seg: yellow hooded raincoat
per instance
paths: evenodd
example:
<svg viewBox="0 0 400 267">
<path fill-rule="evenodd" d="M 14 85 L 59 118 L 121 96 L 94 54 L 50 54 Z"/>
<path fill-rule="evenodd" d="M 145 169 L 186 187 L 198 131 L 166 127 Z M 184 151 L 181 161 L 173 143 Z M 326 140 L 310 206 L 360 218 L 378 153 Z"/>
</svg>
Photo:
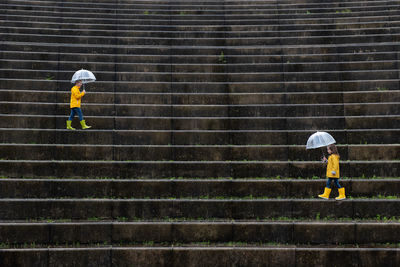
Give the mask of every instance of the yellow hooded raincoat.
<svg viewBox="0 0 400 267">
<path fill-rule="evenodd" d="M 76 108 L 76 107 L 80 108 L 81 106 L 81 99 L 85 94 L 84 92 L 80 92 L 79 87 L 77 86 L 75 86 L 71 88 L 71 93 L 70 108 Z"/>
<path fill-rule="evenodd" d="M 327 167 L 326 176 L 330 178 L 338 178 L 340 177 L 339 166 L 339 160 L 340 156 L 336 154 L 331 154 L 328 159 L 328 163 Z"/>
</svg>

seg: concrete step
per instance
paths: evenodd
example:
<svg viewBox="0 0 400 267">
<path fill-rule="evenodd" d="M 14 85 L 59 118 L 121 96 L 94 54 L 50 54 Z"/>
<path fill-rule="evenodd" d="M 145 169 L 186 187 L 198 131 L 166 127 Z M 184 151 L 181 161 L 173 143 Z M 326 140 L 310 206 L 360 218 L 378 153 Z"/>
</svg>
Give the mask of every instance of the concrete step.
<svg viewBox="0 0 400 267">
<path fill-rule="evenodd" d="M 368 103 L 362 104 L 346 104 L 340 103 L 318 104 L 287 104 L 255 105 L 185 105 L 158 104 L 156 105 L 150 104 L 112 104 L 110 102 L 107 104 L 84 104 L 85 115 L 90 116 L 95 116 L 99 114 L 103 116 L 122 116 L 165 117 L 165 116 L 182 117 L 284 117 L 302 117 L 337 116 L 357 116 L 388 115 L 399 114 L 399 102 Z M 39 115 L 65 115 L 69 110 L 69 103 L 59 103 L 55 104 L 51 103 L 33 102 L 4 102 L 0 101 L 0 114 Z"/>
<path fill-rule="evenodd" d="M 381 116 L 359 116 L 305 117 L 135 117 L 85 116 L 86 121 L 92 125 L 94 129 L 115 130 L 219 130 L 308 130 L 312 129 L 317 130 L 326 128 L 330 129 L 395 129 L 400 128 L 400 117 L 396 115 L 383 115 Z M 65 116 L 47 115 L 18 115 L 0 114 L 0 128 L 6 128 L 54 129 L 64 129 L 67 117 L 70 113 L 68 109 Z M 79 126 L 78 120 L 73 120 L 73 126 Z"/>
<path fill-rule="evenodd" d="M 327 29 L 324 27 L 321 29 L 286 30 L 275 26 L 273 30 L 269 29 L 263 30 L 254 30 L 258 26 L 249 27 L 250 31 L 238 31 L 234 29 L 236 27 L 222 27 L 212 30 L 194 30 L 184 28 L 172 30 L 166 29 L 155 30 L 154 27 L 147 27 L 149 31 L 138 29 L 122 30 L 118 24 L 118 29 L 89 29 L 83 28 L 84 24 L 78 29 L 71 24 L 71 28 L 64 27 L 60 29 L 60 27 L 52 24 L 36 25 L 26 25 L 19 23 L 13 23 L 9 27 L 10 23 L 0 23 L 0 28 L 3 33 L 14 34 L 60 35 L 71 36 L 90 36 L 94 38 L 103 38 L 107 37 L 112 38 L 122 38 L 144 37 L 151 38 L 239 38 L 295 37 L 330 36 L 334 36 L 390 34 L 399 33 L 400 29 L 397 25 L 385 25 L 380 28 L 359 28 L 337 29 Z M 261 27 L 267 28 L 265 25 Z"/>
<path fill-rule="evenodd" d="M 374 16 L 397 15 L 399 8 L 397 4 L 390 4 L 366 6 L 361 7 L 357 6 L 345 8 L 311 8 L 309 7 L 301 9 L 297 8 L 289 9 L 273 7 L 271 8 L 255 7 L 249 8 L 243 7 L 239 9 L 232 9 L 228 6 L 221 4 L 219 8 L 194 9 L 192 8 L 180 8 L 174 9 L 174 6 L 144 8 L 136 9 L 132 8 L 119 10 L 120 9 L 111 8 L 87 7 L 83 10 L 71 7 L 38 6 L 33 9 L 32 6 L 16 5 L 1 5 L 6 9 L 8 14 L 17 15 L 25 15 L 46 16 L 53 15 L 64 16 L 69 18 L 78 17 L 83 14 L 89 18 L 119 19 L 120 20 L 132 19 L 136 17 L 161 19 L 171 17 L 178 20 L 199 19 L 206 16 L 215 19 L 224 16 L 238 18 L 246 18 L 259 16 L 263 18 L 268 17 L 278 19 L 280 15 L 285 18 L 305 18 L 310 19 L 335 18 L 339 19 L 369 16 Z"/>
<path fill-rule="evenodd" d="M 174 73 L 168 72 L 113 72 L 97 71 L 96 75 L 104 81 L 131 82 L 183 82 L 185 83 L 196 82 L 210 83 L 217 82 L 221 83 L 256 82 L 260 83 L 265 82 L 275 83 L 285 81 L 289 82 L 304 81 L 342 81 L 365 80 L 390 80 L 399 79 L 399 71 L 396 69 L 385 69 L 383 70 L 338 71 L 321 71 L 305 72 L 301 71 L 291 72 L 242 72 L 238 73 L 208 72 L 192 72 L 188 73 L 178 72 Z M 34 70 L 1 69 L 0 78 L 5 79 L 9 78 L 14 79 L 62 80 L 65 81 L 70 79 L 75 71 Z"/>
<path fill-rule="evenodd" d="M 191 38 L 149 37 L 114 37 L 114 38 L 99 36 L 94 37 L 86 35 L 86 36 L 46 34 L 24 34 L 0 33 L 1 37 L 9 42 L 27 42 L 50 43 L 105 45 L 125 45 L 129 46 L 134 45 L 171 46 L 258 46 L 265 45 L 269 46 L 286 45 L 304 45 L 343 44 L 364 43 L 379 42 L 397 42 L 400 38 L 400 34 L 393 33 L 389 34 L 382 33 L 365 35 L 363 34 L 350 34 L 339 36 L 304 36 L 300 37 L 296 36 L 292 37 L 266 37 L 230 38 L 226 37 L 214 38 Z"/>
<path fill-rule="evenodd" d="M 211 64 L 191 64 L 166 62 L 162 63 L 121 63 L 99 62 L 84 63 L 61 61 L 35 60 L 0 60 L 0 66 L 4 69 L 17 69 L 21 71 L 26 70 L 41 70 L 45 71 L 53 69 L 73 72 L 80 68 L 89 69 L 93 72 L 153 72 L 191 73 L 193 72 L 208 73 L 212 72 L 217 73 L 231 73 L 254 72 L 282 72 L 286 73 L 295 72 L 345 71 L 385 70 L 391 70 L 396 68 L 399 63 L 397 60 L 387 61 L 377 61 L 337 62 L 330 63 L 322 62 L 293 63 L 289 61 L 276 63 L 235 63 L 225 64 L 229 59 L 224 56 L 214 57 L 214 62 Z"/>
<path fill-rule="evenodd" d="M 263 6 L 272 8 L 276 8 L 276 3 L 268 0 L 262 1 L 261 0 L 255 1 L 226 1 L 222 5 L 220 1 L 195 1 L 191 2 L 179 1 L 135 1 L 135 3 L 128 1 L 120 1 L 116 6 L 114 2 L 102 0 L 95 3 L 102 8 L 117 8 L 150 7 L 168 7 L 172 6 L 181 7 L 189 7 L 202 9 L 207 8 L 217 8 L 223 6 L 229 6 L 238 8 L 249 7 L 256 7 Z M 308 7 L 313 8 L 331 7 L 340 7 L 357 6 L 362 6 L 366 5 L 371 6 L 387 5 L 392 3 L 395 1 L 378 1 L 360 1 L 356 2 L 350 1 L 344 1 L 340 2 L 332 1 L 327 1 L 322 4 L 318 1 L 311 1 L 295 3 L 288 1 L 281 1 L 279 7 L 282 8 L 301 8 Z M 59 1 L 54 2 L 55 6 L 90 7 L 94 1 L 90 1 L 83 3 L 75 0 L 71 0 L 66 3 Z M 28 4 L 33 5 L 46 5 L 46 2 L 39 1 L 31 2 L 33 1 L 12 0 L 7 2 L 10 4 L 15 4 L 24 5 Z"/>
<path fill-rule="evenodd" d="M 105 103 L 126 104 L 131 104 L 182 105 L 262 105 L 275 104 L 288 105 L 315 104 L 342 103 L 345 104 L 363 105 L 396 102 L 400 102 L 400 90 L 385 90 L 381 89 L 377 91 L 343 92 L 322 92 L 300 93 L 198 93 L 125 93 L 103 92 L 94 92 L 91 90 L 84 98 L 86 108 L 88 108 L 88 104 L 101 104 Z M 0 100 L 11 102 L 46 102 L 50 103 L 59 102 L 68 102 L 70 97 L 70 92 L 54 91 L 14 90 L 0 89 Z"/>
<path fill-rule="evenodd" d="M 4 179 L 0 179 L 0 198 L 7 198 L 79 198 L 162 198 L 199 198 L 203 199 L 218 198 L 243 198 L 247 200 L 259 198 L 315 198 L 322 192 L 327 179 L 276 179 L 270 178 L 253 180 L 249 179 L 149 179 L 136 180 L 122 179 L 62 179 L 58 178 L 52 179 Z M 375 199 L 400 196 L 400 179 L 355 179 L 341 178 L 340 184 L 345 187 L 347 198 L 368 197 Z M 333 189 L 330 196 L 332 199 L 338 195 L 337 189 Z"/>
<path fill-rule="evenodd" d="M 376 243 L 392 243 L 396 244 L 399 239 L 400 223 L 373 223 L 351 222 L 340 223 L 328 222 L 171 222 L 115 222 L 111 223 L 107 222 L 79 223 L 0 223 L 0 231 L 3 243 L 13 245 L 34 243 L 38 245 L 51 245 L 71 243 L 88 244 L 105 243 L 109 245 L 123 245 L 150 242 L 157 244 L 181 243 L 185 244 L 205 242 L 214 243 L 271 243 L 304 245 L 355 244 L 362 245 Z"/>
<path fill-rule="evenodd" d="M 97 146 L 78 144 L 80 145 L 50 144 L 0 144 L 0 159 L 13 160 L 72 160 L 76 159 L 83 160 L 90 160 L 145 161 L 166 161 L 170 160 L 187 161 L 238 161 L 242 160 L 253 161 L 272 161 L 277 160 L 282 161 L 286 160 L 297 161 L 309 161 L 318 160 L 321 156 L 321 150 L 315 150 L 304 152 L 305 146 L 286 146 L 282 145 L 274 146 L 265 145 L 251 146 L 236 146 L 232 145 L 228 146 L 224 145 L 220 146 L 174 146 L 170 145 L 156 146 L 141 145 L 133 146 L 121 146 L 101 145 Z M 373 145 L 338 145 L 342 161 L 345 160 L 391 160 L 400 158 L 400 145 Z"/>
<path fill-rule="evenodd" d="M 18 177 L 55 177 L 70 178 L 68 177 L 80 178 L 84 177 L 91 178 L 105 177 L 114 178 L 157 178 L 180 177 L 194 178 L 217 177 L 232 177 L 236 178 L 251 177 L 304 177 L 323 176 L 326 172 L 326 166 L 319 161 L 170 161 L 84 161 L 29 160 L 0 160 L 0 175 L 13 178 Z M 341 163 L 341 175 L 348 177 L 371 177 L 375 176 L 380 177 L 398 177 L 399 160 L 381 161 L 347 161 Z"/>
<path fill-rule="evenodd" d="M 287 45 L 271 46 L 264 45 L 260 46 L 210 46 L 173 46 L 169 45 L 165 46 L 126 46 L 113 44 L 105 46 L 86 44 L 76 44 L 25 42 L 21 42 L 3 41 L 3 51 L 22 51 L 49 52 L 59 52 L 59 47 L 62 46 L 63 53 L 119 54 L 140 55 L 194 55 L 198 56 L 207 55 L 214 55 L 219 56 L 223 50 L 225 56 L 240 55 L 250 55 L 254 56 L 263 55 L 280 55 L 321 54 L 343 53 L 370 53 L 393 52 L 398 50 L 397 42 L 391 41 L 383 43 L 382 42 L 362 43 L 350 43 L 330 45 L 332 44 L 315 45 L 291 46 Z"/>
<path fill-rule="evenodd" d="M 189 130 L 185 131 L 167 130 L 101 130 L 91 129 L 87 131 L 78 130 L 74 131 L 63 129 L 32 129 L 0 128 L 0 143 L 52 144 L 84 144 L 107 145 L 166 145 L 170 144 L 179 145 L 304 145 L 309 136 L 315 132 L 315 130 L 275 130 L 271 131 L 265 130 L 245 130 L 209 131 Z M 335 138 L 338 144 L 394 144 L 398 143 L 399 129 L 378 129 L 338 130 L 318 129 L 330 132 Z"/>
<path fill-rule="evenodd" d="M 310 24 L 265 24 L 257 25 L 257 21 L 250 25 L 230 25 L 226 24 L 222 25 L 171 25 L 171 23 L 156 25 L 134 25 L 119 21 L 118 26 L 114 23 L 96 23 L 90 22 L 86 23 L 76 24 L 66 21 L 50 22 L 52 21 L 34 21 L 30 20 L 30 16 L 24 17 L 12 16 L 8 16 L 6 20 L 0 21 L 0 25 L 4 27 L 21 27 L 47 29 L 56 28 L 67 30 L 71 29 L 82 30 L 105 31 L 105 30 L 116 31 L 116 33 L 129 31 L 134 32 L 152 32 L 156 31 L 165 32 L 170 32 L 195 31 L 224 32 L 228 33 L 238 31 L 244 33 L 259 32 L 261 35 L 264 32 L 274 32 L 281 31 L 284 35 L 286 31 L 298 32 L 313 31 L 331 31 L 333 32 L 346 30 L 375 29 L 395 28 L 400 26 L 400 21 L 390 21 L 381 17 L 373 21 L 365 21 L 361 23 L 356 21 L 345 23 L 331 23 L 318 24 L 310 22 Z"/>
<path fill-rule="evenodd" d="M 113 92 L 122 93 L 180 93 L 182 94 L 187 93 L 191 94 L 198 93 L 221 93 L 225 94 L 230 93 L 299 93 L 328 92 L 343 93 L 358 91 L 386 91 L 399 90 L 399 79 L 392 79 L 388 80 L 382 79 L 372 80 L 368 79 L 366 80 L 334 81 L 294 81 L 262 82 L 164 82 L 136 82 L 120 81 L 116 82 L 112 81 L 106 82 L 100 80 L 90 84 L 86 88 L 87 92 L 104 92 L 109 93 Z M 0 78 L 0 89 L 8 89 L 12 88 L 16 91 L 29 89 L 31 91 L 54 91 L 69 92 L 71 87 L 70 76 L 68 80 L 54 80 L 51 75 L 48 79 L 18 79 Z"/>
<path fill-rule="evenodd" d="M 76 53 L 40 52 L 18 51 L 3 51 L 2 58 L 2 66 L 6 66 L 4 61 L 12 61 L 16 64 L 20 61 L 24 62 L 37 61 L 49 63 L 56 62 L 72 64 L 82 60 L 82 64 L 104 64 L 104 63 L 117 65 L 145 63 L 150 64 L 191 64 L 216 64 L 216 58 L 219 64 L 221 64 L 219 58 L 222 51 L 218 54 L 210 55 L 192 55 L 189 57 L 186 55 L 141 55 L 119 54 L 102 54 Z M 284 54 L 271 48 L 271 52 L 275 52 L 278 54 L 262 55 L 229 55 L 223 54 L 228 64 L 222 64 L 226 68 L 233 64 L 280 64 L 284 66 L 294 65 L 299 63 L 332 64 L 343 64 L 346 62 L 359 64 L 364 63 L 368 64 L 371 61 L 392 61 L 397 58 L 397 52 L 360 52 L 354 51 L 354 53 L 300 54 Z"/>
<path fill-rule="evenodd" d="M 398 248 L 341 248 L 280 246 L 272 247 L 217 247 L 213 246 L 207 247 L 196 246 L 152 247 L 117 247 L 103 246 L 105 247 L 87 248 L 42 248 L 20 249 L 0 249 L 0 263 L 5 266 L 28 266 L 32 263 L 39 266 L 48 264 L 56 266 L 71 264 L 76 265 L 82 264 L 86 266 L 124 266 L 130 264 L 144 266 L 214 266 L 218 267 L 225 266 L 227 262 L 234 262 L 241 266 L 259 266 L 269 264 L 266 266 L 309 266 L 310 262 L 316 265 L 323 265 L 328 262 L 336 266 L 345 265 L 351 262 L 352 266 L 395 266 L 398 260 Z"/>
<path fill-rule="evenodd" d="M 80 7 L 84 8 L 90 13 L 108 13 L 112 12 L 125 13 L 131 13 L 139 10 L 166 11 L 170 10 L 172 12 L 181 10 L 190 11 L 236 11 L 259 10 L 272 12 L 276 11 L 285 12 L 296 11 L 300 13 L 305 8 L 315 13 L 328 13 L 334 11 L 338 14 L 344 14 L 372 8 L 380 9 L 386 7 L 390 9 L 397 7 L 394 1 L 366 2 L 362 4 L 354 2 L 348 3 L 341 5 L 337 3 L 315 4 L 307 3 L 296 4 L 281 3 L 278 5 L 272 2 L 255 2 L 251 3 L 223 2 L 225 3 L 217 2 L 211 3 L 200 2 L 176 3 L 166 2 L 160 3 L 155 1 L 144 3 L 119 3 L 116 5 L 111 5 L 111 3 L 102 3 L 97 6 L 90 6 L 87 4 L 80 4 L 68 2 L 64 4 L 58 3 L 49 4 L 45 2 L 30 2 L 12 1 L 2 6 L 8 9 L 21 9 L 25 10 L 34 7 L 37 9 L 54 10 L 68 12 L 72 12 L 74 8 Z M 347 11 L 351 8 L 353 10 Z"/>
<path fill-rule="evenodd" d="M 290 25 L 297 24 L 346 24 L 366 22 L 398 21 L 399 17 L 398 6 L 394 6 L 395 10 L 351 12 L 347 14 L 333 12 L 308 14 L 310 11 L 306 9 L 299 14 L 292 13 L 272 14 L 267 14 L 264 12 L 260 12 L 253 14 L 246 12 L 242 14 L 224 14 L 220 12 L 215 13 L 208 11 L 203 12 L 203 14 L 180 14 L 186 10 L 179 10 L 175 15 L 167 14 L 161 14 L 145 10 L 135 14 L 126 15 L 115 12 L 109 15 L 96 13 L 78 12 L 75 8 L 74 12 L 65 13 L 63 12 L 51 12 L 39 10 L 32 11 L 16 10 L 7 10 L 7 14 L 0 16 L 0 19 L 24 19 L 28 18 L 34 21 L 56 22 L 75 21 L 79 24 L 91 23 L 106 24 L 111 24 L 117 21 L 122 24 L 141 25 L 241 25 L 271 25 L 286 24 Z"/>
<path fill-rule="evenodd" d="M 26 220 L 48 218 L 55 220 L 68 218 L 74 220 L 87 220 L 91 218 L 110 220 L 124 217 L 130 219 L 136 218 L 143 219 L 180 218 L 184 217 L 191 218 L 201 218 L 206 220 L 212 218 L 254 220 L 281 217 L 311 219 L 328 217 L 332 219 L 344 218 L 349 219 L 386 217 L 391 218 L 400 216 L 399 205 L 399 200 L 368 200 L 363 199 L 357 200 L 331 201 L 312 199 L 279 199 L 257 200 L 218 200 L 210 199 L 206 200 L 180 199 L 171 200 L 167 199 L 132 199 L 126 200 L 112 199 L 93 199 L 89 200 L 71 199 L 1 199 L 0 211 L 3 220 Z"/>
<path fill-rule="evenodd" d="M 44 3 L 39 5 L 26 4 L 18 3 L 19 4 L 9 3 L 0 5 L 4 9 L 11 13 L 15 13 L 30 12 L 39 15 L 46 11 L 51 14 L 59 14 L 67 16 L 75 16 L 74 11 L 79 14 L 84 13 L 91 17 L 100 17 L 100 14 L 106 18 L 111 18 L 118 13 L 120 19 L 124 19 L 131 15 L 137 14 L 149 17 L 156 15 L 184 16 L 196 16 L 213 14 L 214 15 L 230 15 L 251 14 L 255 15 L 259 14 L 270 15 L 278 14 L 282 15 L 289 14 L 293 14 L 295 18 L 300 16 L 309 17 L 323 17 L 320 15 L 325 14 L 330 17 L 353 17 L 371 13 L 375 11 L 380 14 L 384 12 L 394 12 L 398 10 L 398 4 L 386 2 L 381 4 L 367 4 L 361 5 L 357 4 L 342 6 L 329 6 L 325 5 L 300 7 L 296 6 L 287 7 L 283 5 L 242 5 L 242 6 L 223 3 L 219 3 L 219 5 L 207 6 L 202 7 L 190 5 L 186 6 L 169 4 L 170 5 L 156 5 L 154 4 L 142 6 L 129 6 L 122 9 L 120 5 L 111 7 L 93 6 L 86 6 L 83 8 L 77 8 L 77 6 L 61 5 L 57 5 Z"/>
</svg>

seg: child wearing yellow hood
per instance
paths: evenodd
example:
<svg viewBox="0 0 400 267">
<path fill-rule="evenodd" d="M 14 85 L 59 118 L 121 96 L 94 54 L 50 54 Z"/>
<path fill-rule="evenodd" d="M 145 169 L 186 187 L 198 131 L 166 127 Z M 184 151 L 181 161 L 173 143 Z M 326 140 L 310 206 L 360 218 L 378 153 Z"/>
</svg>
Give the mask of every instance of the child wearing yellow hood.
<svg viewBox="0 0 400 267">
<path fill-rule="evenodd" d="M 70 103 L 71 113 L 69 118 L 67 121 L 67 129 L 71 130 L 75 130 L 76 129 L 71 126 L 72 121 L 76 114 L 77 115 L 78 115 L 82 129 L 87 129 L 92 127 L 87 125 L 86 124 L 85 120 L 83 120 L 83 116 L 80 106 L 81 108 L 81 98 L 87 93 L 84 89 L 81 93 L 80 90 L 81 85 L 82 87 L 82 82 L 80 81 L 76 81 L 75 84 L 76 85 L 71 88 L 71 96 Z"/>
<path fill-rule="evenodd" d="M 337 148 L 334 144 L 332 144 L 327 147 L 327 151 L 330 155 L 327 160 L 325 156 L 323 159 L 324 162 L 328 161 L 327 169 L 326 174 L 327 178 L 328 178 L 326 186 L 323 194 L 317 196 L 324 199 L 329 199 L 329 196 L 331 192 L 331 185 L 332 181 L 333 181 L 339 192 L 339 196 L 335 198 L 337 199 L 335 200 L 342 200 L 346 198 L 345 193 L 345 188 L 340 185 L 339 182 L 340 173 L 339 170 L 339 159 L 340 157 Z"/>
</svg>

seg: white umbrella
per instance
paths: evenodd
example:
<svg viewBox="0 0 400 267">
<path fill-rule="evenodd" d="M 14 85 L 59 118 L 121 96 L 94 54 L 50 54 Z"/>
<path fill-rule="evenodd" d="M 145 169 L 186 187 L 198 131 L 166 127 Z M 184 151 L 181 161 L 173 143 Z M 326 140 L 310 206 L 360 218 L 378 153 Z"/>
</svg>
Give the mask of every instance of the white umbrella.
<svg viewBox="0 0 400 267">
<path fill-rule="evenodd" d="M 309 138 L 306 145 L 306 149 L 312 149 L 327 146 L 331 144 L 336 143 L 335 139 L 328 133 L 324 132 L 317 132 L 313 134 L 312 134 Z"/>
<path fill-rule="evenodd" d="M 96 81 L 96 79 L 93 73 L 90 71 L 84 69 L 78 70 L 80 71 L 75 72 L 71 80 L 71 83 L 75 83 L 75 82 L 80 80 L 84 84 Z"/>
</svg>

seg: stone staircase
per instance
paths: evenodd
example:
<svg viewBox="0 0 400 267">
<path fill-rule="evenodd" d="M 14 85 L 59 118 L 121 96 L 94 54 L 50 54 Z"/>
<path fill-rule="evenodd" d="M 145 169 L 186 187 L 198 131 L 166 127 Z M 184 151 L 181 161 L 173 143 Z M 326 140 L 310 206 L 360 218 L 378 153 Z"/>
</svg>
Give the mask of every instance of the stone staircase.
<svg viewBox="0 0 400 267">
<path fill-rule="evenodd" d="M 399 69 L 400 1 L 240 1 L 158 1 L 154 0 L 124 1 L 43 1 L 10 0 L 0 3 L 0 190 L 0 266 L 393 266 L 400 263 L 400 201 L 400 108 Z M 315 197 L 323 191 L 325 167 L 320 161 L 321 150 L 305 151 L 307 137 L 318 130 L 328 131 L 335 137 L 341 156 L 341 172 L 348 199 L 340 202 L 319 200 Z M 98 81 L 88 85 L 82 108 L 90 130 L 69 131 L 64 128 L 69 112 L 70 78 L 81 67 L 93 71 Z M 72 126 L 79 128 L 76 118 Z"/>
</svg>

